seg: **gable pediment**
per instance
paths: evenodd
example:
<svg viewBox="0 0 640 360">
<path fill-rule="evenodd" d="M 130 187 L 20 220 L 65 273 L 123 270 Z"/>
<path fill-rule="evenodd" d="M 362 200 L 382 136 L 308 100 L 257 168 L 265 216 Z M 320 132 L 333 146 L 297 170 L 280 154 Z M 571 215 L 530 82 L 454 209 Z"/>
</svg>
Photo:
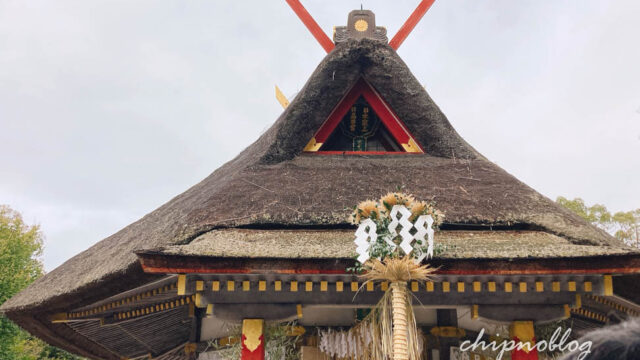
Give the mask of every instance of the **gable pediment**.
<svg viewBox="0 0 640 360">
<path fill-rule="evenodd" d="M 349 152 L 360 153 L 425 153 L 405 125 L 377 91 L 364 79 L 360 78 L 341 100 L 304 148 L 304 152 L 321 153 Z"/>
</svg>

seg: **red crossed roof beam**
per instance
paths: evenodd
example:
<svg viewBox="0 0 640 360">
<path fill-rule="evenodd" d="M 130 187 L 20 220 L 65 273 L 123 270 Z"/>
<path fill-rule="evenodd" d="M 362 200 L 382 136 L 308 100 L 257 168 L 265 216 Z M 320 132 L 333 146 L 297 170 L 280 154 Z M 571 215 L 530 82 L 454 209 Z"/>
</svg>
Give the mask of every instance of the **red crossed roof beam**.
<svg viewBox="0 0 640 360">
<path fill-rule="evenodd" d="M 332 51 L 335 46 L 331 39 L 324 32 L 313 18 L 300 2 L 299 0 L 285 0 L 316 39 L 325 50 L 328 53 Z"/>
<path fill-rule="evenodd" d="M 285 0 L 296 14 L 328 54 L 334 49 L 335 45 L 300 2 L 300 0 Z M 390 46 L 396 51 L 404 41 L 436 0 L 422 0 L 420 3 L 389 43 Z"/>
<path fill-rule="evenodd" d="M 422 0 L 418 6 L 406 21 L 389 43 L 390 46 L 396 51 L 404 41 L 436 0 Z"/>
</svg>

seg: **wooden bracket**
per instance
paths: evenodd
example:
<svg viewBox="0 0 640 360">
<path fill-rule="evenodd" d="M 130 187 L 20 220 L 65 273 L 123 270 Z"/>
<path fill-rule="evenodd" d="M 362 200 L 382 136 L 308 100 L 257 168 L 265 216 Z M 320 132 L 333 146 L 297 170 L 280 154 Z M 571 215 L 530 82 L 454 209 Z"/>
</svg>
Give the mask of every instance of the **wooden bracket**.
<svg viewBox="0 0 640 360">
<path fill-rule="evenodd" d="M 179 274 L 178 277 L 177 288 L 178 286 L 177 293 L 179 295 L 185 295 L 186 293 L 186 275 L 184 274 Z"/>
<path fill-rule="evenodd" d="M 467 335 L 465 329 L 459 328 L 455 326 L 439 326 L 437 327 L 433 327 L 430 331 L 431 334 L 438 337 L 463 338 Z"/>
<path fill-rule="evenodd" d="M 50 317 L 51 322 L 54 323 L 64 323 L 68 322 L 68 314 L 66 313 L 56 313 Z"/>
<path fill-rule="evenodd" d="M 184 350 L 185 354 L 193 354 L 195 353 L 197 348 L 197 344 L 195 343 L 186 343 L 184 347 Z"/>
</svg>

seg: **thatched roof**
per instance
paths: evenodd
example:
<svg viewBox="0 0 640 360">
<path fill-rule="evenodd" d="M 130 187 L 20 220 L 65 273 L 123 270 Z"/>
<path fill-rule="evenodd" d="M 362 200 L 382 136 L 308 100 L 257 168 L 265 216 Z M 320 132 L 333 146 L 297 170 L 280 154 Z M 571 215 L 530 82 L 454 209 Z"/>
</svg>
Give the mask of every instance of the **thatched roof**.
<svg viewBox="0 0 640 360">
<path fill-rule="evenodd" d="M 66 330 L 47 321 L 47 314 L 90 303 L 149 281 L 152 276 L 143 274 L 134 251 L 189 243 L 200 235 L 216 229 L 232 227 L 286 228 L 346 228 L 347 209 L 366 198 L 374 198 L 399 188 L 421 199 L 432 199 L 446 215 L 445 228 L 451 229 L 472 226 L 516 228 L 542 231 L 564 240 L 569 245 L 590 245 L 593 249 L 619 246 L 614 239 L 538 193 L 486 159 L 462 139 L 393 49 L 380 42 L 364 40 L 342 42 L 323 60 L 304 87 L 271 128 L 238 156 L 214 172 L 204 180 L 141 219 L 84 251 L 41 278 L 2 306 L 2 311 L 25 328 L 49 341 L 78 352 L 89 347 L 70 335 L 61 335 Z M 382 96 L 426 151 L 422 155 L 352 156 L 303 154 L 302 150 L 345 93 L 360 77 L 364 77 Z M 282 256 L 290 256 L 287 246 L 282 245 Z"/>
<path fill-rule="evenodd" d="M 341 259 L 352 259 L 355 255 L 353 230 L 272 230 L 250 229 L 219 229 L 203 234 L 188 244 L 180 245 L 172 245 L 138 252 L 140 253 L 169 256 L 186 256 L 228 258 L 269 258 L 280 259 L 287 258 L 320 259 L 332 258 Z M 624 246 L 598 246 L 575 243 L 562 237 L 543 231 L 529 231 L 502 230 L 496 231 L 476 230 L 472 231 L 456 230 L 437 231 L 438 258 L 447 259 L 509 259 L 526 258 L 531 260 L 540 259 L 589 257 L 608 255 L 621 255 L 640 254 L 640 250 Z"/>
</svg>

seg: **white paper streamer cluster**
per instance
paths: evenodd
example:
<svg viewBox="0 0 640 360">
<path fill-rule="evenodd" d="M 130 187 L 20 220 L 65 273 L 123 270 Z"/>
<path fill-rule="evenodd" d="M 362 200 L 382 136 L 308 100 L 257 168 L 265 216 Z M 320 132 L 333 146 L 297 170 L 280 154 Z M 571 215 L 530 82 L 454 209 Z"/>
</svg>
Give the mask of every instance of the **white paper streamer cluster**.
<svg viewBox="0 0 640 360">
<path fill-rule="evenodd" d="M 416 262 L 419 263 L 426 257 L 433 257 L 434 243 L 434 231 L 432 227 L 434 221 L 432 215 L 422 215 L 418 217 L 414 223 L 409 222 L 412 214 L 404 205 L 394 205 L 390 213 L 391 220 L 388 227 L 390 235 L 383 240 L 395 251 L 396 245 L 392 240 L 399 235 L 402 240 L 399 245 L 406 254 L 410 254 L 418 248 L 421 250 L 416 254 Z M 363 263 L 370 258 L 370 248 L 378 240 L 377 227 L 374 221 L 370 219 L 366 219 L 360 223 L 355 235 L 356 237 L 354 241 L 357 246 L 356 250 L 358 254 L 358 262 Z M 428 245 L 426 251 L 422 250 L 426 240 Z M 416 231 L 415 234 L 411 234 L 411 230 L 415 227 Z M 400 232 L 397 231 L 398 226 L 402 226 Z M 420 243 L 416 248 L 416 242 Z"/>
<path fill-rule="evenodd" d="M 355 331 L 353 328 L 348 331 L 330 329 L 324 330 L 319 330 L 318 333 L 319 340 L 318 345 L 319 350 L 333 359 L 352 359 L 360 360 L 369 359 L 373 339 L 371 335 L 375 331 L 373 323 L 369 323 Z M 424 345 L 423 335 L 419 331 L 418 342 L 419 353 L 421 353 Z"/>
<path fill-rule="evenodd" d="M 377 225 L 370 219 L 366 219 L 361 222 L 355 234 L 356 238 L 354 242 L 357 246 L 356 250 L 359 255 L 357 260 L 361 263 L 365 262 L 370 258 L 369 254 L 370 248 L 377 240 Z"/>
<path fill-rule="evenodd" d="M 355 359 L 359 359 L 367 353 L 365 349 L 368 347 L 372 340 L 371 335 L 372 329 L 356 333 L 352 331 L 346 331 L 329 329 L 327 330 L 319 330 L 319 350 L 333 358 L 341 359 L 346 358 Z"/>
</svg>

